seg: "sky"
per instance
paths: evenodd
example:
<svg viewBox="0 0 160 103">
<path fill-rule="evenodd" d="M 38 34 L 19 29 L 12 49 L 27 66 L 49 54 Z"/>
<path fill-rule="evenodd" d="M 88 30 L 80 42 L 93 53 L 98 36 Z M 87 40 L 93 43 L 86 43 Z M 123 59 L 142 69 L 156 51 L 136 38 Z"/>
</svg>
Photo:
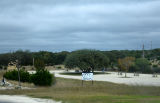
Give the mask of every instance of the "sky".
<svg viewBox="0 0 160 103">
<path fill-rule="evenodd" d="M 86 49 L 109 50 L 134 50 L 142 48 L 142 44 L 145 44 L 145 49 L 151 49 L 151 40 L 152 42 L 153 48 L 160 48 L 160 0 L 0 0 L 0 52 L 8 52 L 15 51 L 20 49 L 24 50 L 37 51 L 43 51 L 41 50 L 57 52 L 62 51 L 72 51 L 80 49 Z"/>
</svg>

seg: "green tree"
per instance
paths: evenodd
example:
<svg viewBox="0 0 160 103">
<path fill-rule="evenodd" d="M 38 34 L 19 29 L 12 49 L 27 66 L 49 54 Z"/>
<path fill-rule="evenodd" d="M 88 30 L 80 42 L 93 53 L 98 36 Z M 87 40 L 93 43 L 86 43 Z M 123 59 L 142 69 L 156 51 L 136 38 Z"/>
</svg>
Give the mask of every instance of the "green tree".
<svg viewBox="0 0 160 103">
<path fill-rule="evenodd" d="M 135 65 L 137 66 L 138 70 L 139 71 L 143 73 L 151 73 L 151 70 L 150 63 L 147 59 L 143 58 L 140 58 L 136 59 Z"/>
<path fill-rule="evenodd" d="M 84 72 L 90 72 L 90 71 L 94 72 L 95 69 L 100 69 L 104 68 L 108 66 L 109 60 L 104 54 L 99 51 L 95 50 L 90 50 L 87 49 L 83 50 L 78 50 L 73 52 L 69 55 L 67 57 L 65 61 L 65 66 L 68 68 L 74 68 L 78 67 L 79 68 Z"/>
<path fill-rule="evenodd" d="M 34 68 L 35 67 L 37 71 L 42 70 L 46 69 L 45 68 L 45 66 L 44 61 L 40 59 L 36 59 L 34 64 Z"/>
<path fill-rule="evenodd" d="M 118 59 L 118 63 L 120 68 L 122 68 L 120 69 L 125 71 L 125 77 L 127 77 L 126 73 L 128 72 L 130 66 L 134 64 L 134 62 L 135 58 L 133 57 L 126 57 L 122 59 Z"/>
<path fill-rule="evenodd" d="M 34 56 L 35 60 L 38 59 L 43 60 L 44 64 L 47 65 L 53 65 L 50 63 L 54 60 L 52 60 L 53 56 L 52 58 L 52 52 L 42 51 L 34 53 Z"/>
<path fill-rule="evenodd" d="M 70 52 L 65 51 L 61 51 L 63 52 L 55 53 L 55 59 L 54 57 L 55 61 L 55 65 L 63 64 L 65 60 L 65 59 L 69 53 Z"/>
<path fill-rule="evenodd" d="M 138 69 L 136 65 L 135 64 L 135 63 L 129 67 L 129 72 L 138 72 Z"/>
</svg>

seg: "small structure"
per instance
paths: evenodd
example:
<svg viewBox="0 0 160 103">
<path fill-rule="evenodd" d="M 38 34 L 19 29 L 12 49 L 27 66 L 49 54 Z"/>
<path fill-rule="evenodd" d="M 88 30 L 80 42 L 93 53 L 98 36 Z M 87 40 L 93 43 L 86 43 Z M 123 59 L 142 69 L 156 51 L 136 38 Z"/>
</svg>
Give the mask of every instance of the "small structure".
<svg viewBox="0 0 160 103">
<path fill-rule="evenodd" d="M 82 87 L 83 85 L 83 81 L 92 81 L 92 86 L 93 84 L 93 72 L 82 72 Z"/>
</svg>

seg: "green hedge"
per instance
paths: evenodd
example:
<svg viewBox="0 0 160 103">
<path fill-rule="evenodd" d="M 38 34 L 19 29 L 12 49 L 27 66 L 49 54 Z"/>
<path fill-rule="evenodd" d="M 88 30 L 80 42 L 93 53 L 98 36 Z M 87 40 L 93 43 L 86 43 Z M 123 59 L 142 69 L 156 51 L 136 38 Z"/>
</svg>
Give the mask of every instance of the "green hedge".
<svg viewBox="0 0 160 103">
<path fill-rule="evenodd" d="M 49 71 L 45 70 L 41 70 L 36 72 L 35 74 L 30 74 L 26 71 L 24 70 L 20 70 L 20 78 L 21 82 L 31 82 L 35 84 L 35 85 L 42 86 L 52 86 L 50 85 L 55 84 L 56 81 L 54 75 L 50 74 Z M 10 80 L 14 80 L 18 81 L 19 80 L 18 77 L 18 71 L 16 70 L 12 70 L 14 71 L 7 71 L 4 75 L 5 78 Z"/>
<path fill-rule="evenodd" d="M 34 74 L 32 76 L 32 81 L 35 85 L 42 86 L 50 86 L 55 83 L 55 79 L 54 75 L 50 74 L 49 71 L 45 70 L 42 70 L 38 71 Z"/>
<path fill-rule="evenodd" d="M 10 80 L 14 80 L 18 81 L 19 80 L 18 77 L 18 71 L 16 70 L 12 70 L 14 71 L 7 71 L 4 75 L 5 78 Z M 27 71 L 21 70 L 20 71 L 20 76 L 21 82 L 31 82 L 30 75 Z"/>
</svg>

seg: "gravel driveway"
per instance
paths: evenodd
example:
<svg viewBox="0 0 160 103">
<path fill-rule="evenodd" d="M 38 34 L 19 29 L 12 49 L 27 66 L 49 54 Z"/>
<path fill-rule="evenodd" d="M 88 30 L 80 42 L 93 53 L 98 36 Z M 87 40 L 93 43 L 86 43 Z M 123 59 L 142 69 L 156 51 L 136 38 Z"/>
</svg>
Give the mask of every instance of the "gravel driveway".
<svg viewBox="0 0 160 103">
<path fill-rule="evenodd" d="M 127 77 L 130 77 L 128 78 L 124 78 L 124 72 L 122 76 L 121 75 L 117 75 L 117 72 L 107 72 L 111 74 L 106 74 L 94 75 L 94 77 L 93 77 L 95 81 L 106 81 L 116 83 L 131 85 L 137 85 L 142 86 L 140 85 L 149 86 L 160 86 L 160 75 L 157 76 L 159 77 L 152 77 L 152 74 L 141 74 L 138 76 L 134 76 L 134 74 L 132 73 L 127 73 Z M 80 76 L 74 76 L 68 75 L 64 75 L 58 74 L 65 71 L 60 70 L 62 71 L 50 71 L 51 73 L 55 73 L 55 76 L 58 77 L 69 78 L 73 79 L 77 79 L 81 80 L 83 78 Z"/>
</svg>

